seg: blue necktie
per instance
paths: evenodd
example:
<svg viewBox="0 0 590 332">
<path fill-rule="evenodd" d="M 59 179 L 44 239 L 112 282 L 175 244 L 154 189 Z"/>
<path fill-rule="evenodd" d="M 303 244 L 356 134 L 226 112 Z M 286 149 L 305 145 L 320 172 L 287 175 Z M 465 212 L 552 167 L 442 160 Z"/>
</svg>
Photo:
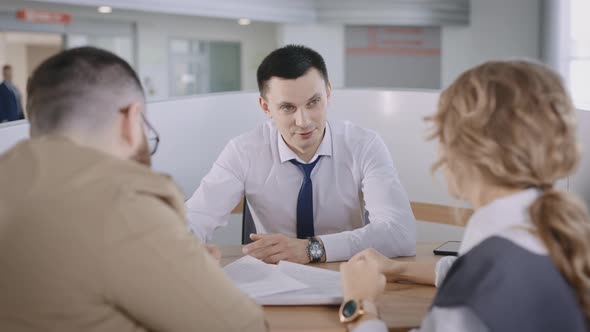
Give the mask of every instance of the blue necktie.
<svg viewBox="0 0 590 332">
<path fill-rule="evenodd" d="M 302 239 L 306 239 L 315 235 L 313 215 L 313 191 L 312 182 L 310 176 L 313 169 L 318 162 L 321 156 L 319 156 L 313 163 L 307 164 L 300 163 L 294 159 L 289 160 L 303 172 L 304 178 L 299 192 L 297 204 L 297 238 Z"/>
</svg>

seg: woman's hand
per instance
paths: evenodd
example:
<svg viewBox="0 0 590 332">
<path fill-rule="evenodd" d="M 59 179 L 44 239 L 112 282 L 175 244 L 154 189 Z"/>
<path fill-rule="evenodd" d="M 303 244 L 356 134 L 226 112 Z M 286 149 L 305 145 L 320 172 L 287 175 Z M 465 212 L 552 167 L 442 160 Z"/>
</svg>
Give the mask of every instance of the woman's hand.
<svg viewBox="0 0 590 332">
<path fill-rule="evenodd" d="M 374 249 L 366 249 L 352 257 L 348 262 L 353 262 L 361 260 L 365 260 L 377 265 L 379 272 L 385 275 L 388 281 L 395 281 L 403 279 L 401 276 L 404 271 L 405 271 L 406 263 L 392 260 L 383 255 Z"/>
<path fill-rule="evenodd" d="M 342 287 L 345 300 L 350 299 L 374 301 L 378 295 L 379 295 L 385 290 L 386 280 L 385 276 L 380 272 L 378 264 L 373 260 L 358 258 L 356 260 L 341 264 L 340 268 L 342 281 Z"/>
</svg>

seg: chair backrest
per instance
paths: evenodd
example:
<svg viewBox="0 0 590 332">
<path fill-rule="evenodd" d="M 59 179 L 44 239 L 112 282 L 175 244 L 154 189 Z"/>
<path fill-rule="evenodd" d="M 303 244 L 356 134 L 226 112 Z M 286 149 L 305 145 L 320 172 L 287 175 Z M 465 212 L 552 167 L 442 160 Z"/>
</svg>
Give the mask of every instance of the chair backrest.
<svg viewBox="0 0 590 332">
<path fill-rule="evenodd" d="M 244 195 L 243 205 L 242 222 L 242 245 L 248 244 L 254 242 L 250 238 L 250 234 L 256 233 L 256 228 L 250 210 L 249 211 L 248 203 Z"/>
</svg>

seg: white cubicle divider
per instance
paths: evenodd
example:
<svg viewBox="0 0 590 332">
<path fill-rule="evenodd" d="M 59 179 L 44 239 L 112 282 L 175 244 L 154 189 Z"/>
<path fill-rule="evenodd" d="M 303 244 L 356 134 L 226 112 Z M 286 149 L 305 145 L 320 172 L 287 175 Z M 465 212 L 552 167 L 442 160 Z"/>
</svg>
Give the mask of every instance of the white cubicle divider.
<svg viewBox="0 0 590 332">
<path fill-rule="evenodd" d="M 172 175 L 188 199 L 225 145 L 231 138 L 254 128 L 268 120 L 258 106 L 258 92 L 238 92 L 206 95 L 148 103 L 148 117 L 161 136 L 161 144 L 154 158 L 154 169 Z M 411 201 L 448 205 L 465 206 L 449 197 L 442 180 L 435 181 L 429 169 L 436 158 L 436 143 L 426 141 L 429 126 L 422 119 L 436 111 L 438 93 L 430 91 L 394 91 L 334 89 L 327 117 L 332 120 L 348 120 L 378 132 L 390 150 L 399 172 L 401 180 Z M 590 143 L 585 146 L 585 156 L 578 172 L 567 181 L 571 190 L 582 196 L 590 204 Z M 28 134 L 28 124 L 24 121 L 12 124 L 0 124 L 0 154 Z M 419 239 L 426 240 L 459 239 L 461 232 L 451 226 L 421 224 L 419 228 Z M 581 143 L 590 141 L 590 111 L 577 111 L 580 121 L 579 132 Z M 222 238 L 221 243 L 239 243 L 240 227 L 234 223 Z"/>
<path fill-rule="evenodd" d="M 171 174 L 180 186 L 188 200 L 198 186 L 201 180 L 210 169 L 213 163 L 228 141 L 239 134 L 255 127 L 265 121 L 265 115 L 258 107 L 257 95 L 252 93 L 243 93 L 223 93 L 155 102 L 148 105 L 148 117 L 159 134 L 161 139 L 159 148 L 153 159 L 153 165 L 156 170 Z"/>
<path fill-rule="evenodd" d="M 4 153 L 5 151 L 9 149 L 21 140 L 28 138 L 29 134 L 29 126 L 27 120 L 20 120 L 12 122 L 4 123 L 0 123 L 0 154 Z"/>
<path fill-rule="evenodd" d="M 263 123 L 268 120 L 258 105 L 258 93 L 241 92 L 237 93 L 218 94 L 152 103 L 148 106 L 149 117 L 161 135 L 161 147 L 154 159 L 154 167 L 158 170 L 172 174 L 188 198 L 194 191 L 225 145 L 230 139 Z M 434 112 L 436 108 L 438 93 L 429 91 L 388 91 L 343 89 L 333 91 L 328 111 L 328 120 L 348 120 L 376 131 L 381 135 L 392 154 L 402 182 L 412 201 L 461 206 L 465 205 L 450 198 L 442 181 L 435 182 L 429 170 L 436 157 L 435 144 L 426 140 L 428 126 L 422 119 Z M 452 226 L 418 223 L 418 239 L 436 241 L 461 239 L 462 228 Z M 227 229 L 216 233 L 214 241 L 224 244 L 236 244 L 240 237 L 239 217 L 233 216 Z"/>
<path fill-rule="evenodd" d="M 149 116 L 161 136 L 161 147 L 154 159 L 154 167 L 159 170 L 171 173 L 180 184 L 186 195 L 190 195 L 195 189 L 227 142 L 233 137 L 250 130 L 268 120 L 258 106 L 258 93 L 230 93 L 151 103 L 148 108 Z M 435 143 L 424 141 L 427 134 L 427 126 L 422 119 L 435 111 L 438 94 L 433 92 L 353 90 L 335 90 L 328 111 L 328 120 L 349 120 L 360 125 L 377 131 L 382 137 L 389 148 L 400 173 L 400 177 L 412 201 L 451 205 L 458 203 L 447 196 L 444 186 L 435 184 L 430 174 L 430 168 L 435 158 Z"/>
</svg>

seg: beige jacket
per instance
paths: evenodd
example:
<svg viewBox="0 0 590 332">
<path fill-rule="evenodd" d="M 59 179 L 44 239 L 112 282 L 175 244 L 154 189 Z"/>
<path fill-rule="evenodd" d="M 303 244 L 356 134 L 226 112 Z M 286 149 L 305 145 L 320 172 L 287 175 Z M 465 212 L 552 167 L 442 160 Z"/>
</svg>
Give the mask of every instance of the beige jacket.
<svg viewBox="0 0 590 332">
<path fill-rule="evenodd" d="M 86 331 L 90 332 L 163 331 L 260 331 L 266 329 L 262 310 L 234 287 L 218 265 L 188 231 L 183 210 L 183 198 L 171 179 L 154 173 L 138 163 L 116 159 L 95 150 L 79 146 L 63 138 L 54 137 L 24 141 L 0 157 L 0 332 L 40 331 Z"/>
</svg>

